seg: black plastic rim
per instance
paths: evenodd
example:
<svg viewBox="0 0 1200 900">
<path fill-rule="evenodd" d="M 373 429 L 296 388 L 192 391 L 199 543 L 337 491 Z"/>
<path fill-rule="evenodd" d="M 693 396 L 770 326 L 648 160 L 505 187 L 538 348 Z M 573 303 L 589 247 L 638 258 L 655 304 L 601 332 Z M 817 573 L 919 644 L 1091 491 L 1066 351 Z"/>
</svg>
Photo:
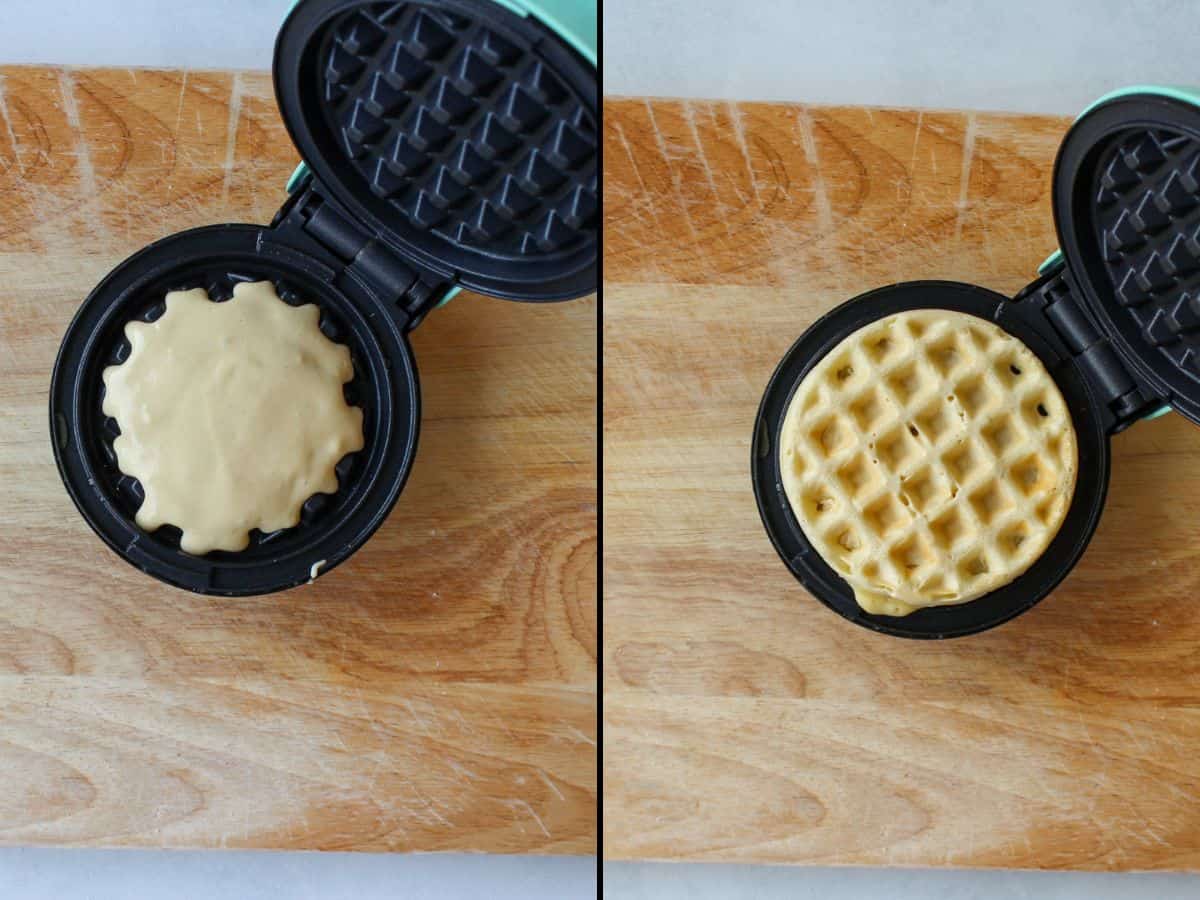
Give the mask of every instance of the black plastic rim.
<svg viewBox="0 0 1200 900">
<path fill-rule="evenodd" d="M 1080 284 L 1087 305 L 1103 331 L 1112 338 L 1125 363 L 1166 402 L 1193 421 L 1200 421 L 1200 210 L 1200 108 L 1173 97 L 1146 93 L 1115 98 L 1090 110 L 1071 127 L 1056 157 L 1053 185 L 1054 211 L 1059 242 L 1068 266 Z"/>
<path fill-rule="evenodd" d="M 401 2 L 350 0 L 304 0 L 289 14 L 276 43 L 274 67 L 276 95 L 285 125 L 316 178 L 352 216 L 369 223 L 420 265 L 482 293 L 516 300 L 558 300 L 582 295 L 596 290 L 599 246 L 598 89 L 595 68 L 535 19 L 521 17 L 491 0 L 405 0 Z"/>
<path fill-rule="evenodd" d="M 965 636 L 994 627 L 1032 608 L 1061 582 L 1080 558 L 1096 529 L 1104 503 L 1109 478 L 1109 446 L 1098 403 L 1073 362 L 1059 360 L 1035 329 L 1020 316 L 1004 315 L 1016 306 L 1009 298 L 980 287 L 955 282 L 920 281 L 891 285 L 867 292 L 842 304 L 814 323 L 787 352 L 769 381 L 756 417 L 751 460 L 752 479 L 760 517 L 777 552 L 800 583 L 826 606 L 856 624 L 881 633 L 905 638 L 936 639 Z M 1013 582 L 976 600 L 961 605 L 921 609 L 905 617 L 872 616 L 859 607 L 848 584 L 820 557 L 800 528 L 783 489 L 777 451 L 780 429 L 793 393 L 807 372 L 845 337 L 873 321 L 902 311 L 933 308 L 968 313 L 995 323 L 1026 343 L 1046 366 L 1066 401 L 1076 429 L 1079 461 L 1075 492 L 1064 523 L 1042 557 Z"/>
<path fill-rule="evenodd" d="M 321 266 L 305 256 L 279 248 L 263 249 L 260 226 L 222 225 L 183 232 L 157 241 L 123 262 L 100 283 L 81 306 L 65 334 L 54 369 L 50 394 L 50 425 L 56 464 L 74 503 L 93 530 L 127 562 L 165 583 L 199 593 L 226 596 L 258 595 L 286 589 L 309 581 L 314 564 L 324 574 L 355 552 L 381 524 L 401 493 L 415 454 L 419 419 L 419 392 L 415 365 L 405 336 L 373 299 L 348 280 L 344 287 L 335 287 Z M 245 280 L 271 280 L 287 302 L 314 302 L 322 309 L 321 330 L 350 348 L 356 376 L 347 389 L 348 398 L 363 409 L 365 447 L 338 464 L 339 490 L 335 495 L 319 495 L 306 504 L 300 525 L 270 534 L 253 533 L 250 547 L 237 553 L 215 552 L 196 558 L 179 549 L 177 529 L 166 527 L 147 534 L 134 524 L 141 486 L 118 470 L 111 448 L 114 424 L 102 415 L 102 369 L 122 358 L 126 322 L 155 317 L 168 290 L 205 287 L 215 299 L 229 299 L 234 282 Z"/>
</svg>

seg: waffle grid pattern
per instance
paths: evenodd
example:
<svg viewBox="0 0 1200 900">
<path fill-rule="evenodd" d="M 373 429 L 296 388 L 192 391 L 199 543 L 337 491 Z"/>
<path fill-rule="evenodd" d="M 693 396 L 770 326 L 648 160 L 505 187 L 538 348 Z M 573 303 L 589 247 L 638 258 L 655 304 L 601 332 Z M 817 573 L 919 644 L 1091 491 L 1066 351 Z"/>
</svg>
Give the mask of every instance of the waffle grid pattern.
<svg viewBox="0 0 1200 900">
<path fill-rule="evenodd" d="M 336 24 L 322 64 L 322 81 L 327 116 L 341 147 L 375 195 L 388 201 L 418 230 L 432 232 L 453 243 L 519 259 L 573 250 L 595 242 L 598 228 L 598 137 L 595 119 L 569 87 L 532 49 L 519 47 L 485 24 L 419 3 L 379 3 L 351 11 Z"/>
<path fill-rule="evenodd" d="M 901 616 L 922 606 L 966 602 L 1008 582 L 1029 567 L 1057 533 L 1070 502 L 1077 464 L 1075 434 L 1063 399 L 1039 360 L 1022 343 L 980 318 L 938 310 L 903 313 L 868 325 L 840 344 L 807 375 L 793 397 L 784 422 L 779 452 L 785 490 L 800 525 L 823 558 L 852 585 L 859 603 L 870 612 Z"/>
<path fill-rule="evenodd" d="M 1161 352 L 1192 379 L 1200 382 L 1200 142 L 1177 132 L 1161 129 L 1136 131 L 1117 141 L 1098 165 L 1095 188 L 1098 227 L 1103 256 L 1118 303 L 1132 315 L 1145 341 Z"/>
</svg>

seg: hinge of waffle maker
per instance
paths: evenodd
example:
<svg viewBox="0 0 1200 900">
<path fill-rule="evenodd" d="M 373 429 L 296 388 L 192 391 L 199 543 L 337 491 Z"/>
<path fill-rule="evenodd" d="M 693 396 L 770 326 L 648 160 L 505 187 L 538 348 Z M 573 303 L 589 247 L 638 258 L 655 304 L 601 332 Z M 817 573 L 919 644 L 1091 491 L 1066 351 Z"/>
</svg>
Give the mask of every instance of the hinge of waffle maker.
<svg viewBox="0 0 1200 900">
<path fill-rule="evenodd" d="M 1015 300 L 1048 324 L 1060 349 L 1075 359 L 1089 384 L 1098 394 L 1111 416 L 1110 433 L 1119 432 L 1161 406 L 1162 399 L 1149 396 L 1120 358 L 1109 339 L 1103 335 L 1085 312 L 1079 300 L 1078 289 L 1067 268 L 1060 262 L 1019 293 Z"/>
<path fill-rule="evenodd" d="M 384 241 L 347 217 L 316 190 L 311 176 L 289 199 L 277 215 L 271 229 L 285 242 L 293 244 L 300 235 L 315 240 L 327 254 L 335 258 L 343 273 L 364 283 L 403 319 L 402 327 L 407 331 L 416 327 L 430 310 L 437 306 L 451 286 L 448 282 L 424 274 L 408 263 Z"/>
</svg>

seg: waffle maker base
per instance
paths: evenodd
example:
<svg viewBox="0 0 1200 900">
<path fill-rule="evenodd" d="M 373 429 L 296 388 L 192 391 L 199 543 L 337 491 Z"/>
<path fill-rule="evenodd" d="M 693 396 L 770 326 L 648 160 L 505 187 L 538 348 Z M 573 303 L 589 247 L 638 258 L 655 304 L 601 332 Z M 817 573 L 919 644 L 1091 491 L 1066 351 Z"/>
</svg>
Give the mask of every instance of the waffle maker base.
<svg viewBox="0 0 1200 900">
<path fill-rule="evenodd" d="M 935 639 L 962 636 L 992 628 L 1031 608 L 1059 584 L 1079 559 L 1096 529 L 1105 500 L 1109 474 L 1109 446 L 1100 404 L 1073 366 L 1066 363 L 1023 317 L 1014 314 L 1018 305 L 1003 295 L 965 283 L 927 281 L 890 285 L 849 300 L 822 317 L 788 351 L 769 382 L 757 415 L 752 450 L 752 479 L 759 511 L 775 549 L 796 578 L 825 605 L 847 619 L 875 631 L 899 637 Z M 1042 362 L 1063 395 L 1075 428 L 1078 448 L 1078 467 L 1074 496 L 1059 531 L 1044 552 L 1022 575 L 1003 587 L 969 603 L 919 610 L 901 618 L 869 614 L 857 604 L 851 587 L 821 558 L 799 525 L 783 490 L 778 451 L 782 423 L 794 391 L 815 364 L 849 335 L 873 321 L 913 309 L 943 309 L 967 313 L 992 321 L 1027 345 Z"/>
</svg>

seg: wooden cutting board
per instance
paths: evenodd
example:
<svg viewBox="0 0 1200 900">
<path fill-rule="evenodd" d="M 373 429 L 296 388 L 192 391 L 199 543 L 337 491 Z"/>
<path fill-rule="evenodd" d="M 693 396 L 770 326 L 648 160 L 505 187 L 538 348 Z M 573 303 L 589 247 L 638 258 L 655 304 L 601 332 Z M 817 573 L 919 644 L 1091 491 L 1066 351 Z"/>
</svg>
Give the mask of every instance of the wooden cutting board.
<svg viewBox="0 0 1200 900">
<path fill-rule="evenodd" d="M 824 311 L 866 289 L 911 278 L 958 279 L 1013 293 L 1027 283 L 1055 242 L 1049 194 L 1052 161 L 1068 119 L 906 110 L 617 100 L 606 103 L 604 687 L 605 851 L 612 857 L 782 862 L 1104 869 L 1200 868 L 1200 430 L 1176 415 L 1139 425 L 1115 439 L 1109 502 L 1095 540 L 1067 582 L 1033 611 L 991 632 L 945 643 L 915 643 L 877 635 L 848 624 L 807 595 L 776 556 L 759 521 L 749 477 L 751 430 L 762 391 L 786 348 Z"/>
<path fill-rule="evenodd" d="M 150 241 L 188 227 L 225 222 L 267 222 L 284 198 L 284 182 L 298 159 L 278 118 L 267 74 L 0 68 L 0 633 L 0 843 L 582 853 L 595 850 L 596 758 L 596 306 L 593 300 L 539 307 L 465 296 L 432 315 L 413 335 L 425 403 L 420 452 L 405 492 L 385 525 L 357 555 L 310 587 L 260 598 L 227 601 L 163 587 L 121 561 L 92 534 L 71 503 L 55 469 L 47 429 L 47 389 L 59 340 L 81 300 L 111 267 Z"/>
</svg>

